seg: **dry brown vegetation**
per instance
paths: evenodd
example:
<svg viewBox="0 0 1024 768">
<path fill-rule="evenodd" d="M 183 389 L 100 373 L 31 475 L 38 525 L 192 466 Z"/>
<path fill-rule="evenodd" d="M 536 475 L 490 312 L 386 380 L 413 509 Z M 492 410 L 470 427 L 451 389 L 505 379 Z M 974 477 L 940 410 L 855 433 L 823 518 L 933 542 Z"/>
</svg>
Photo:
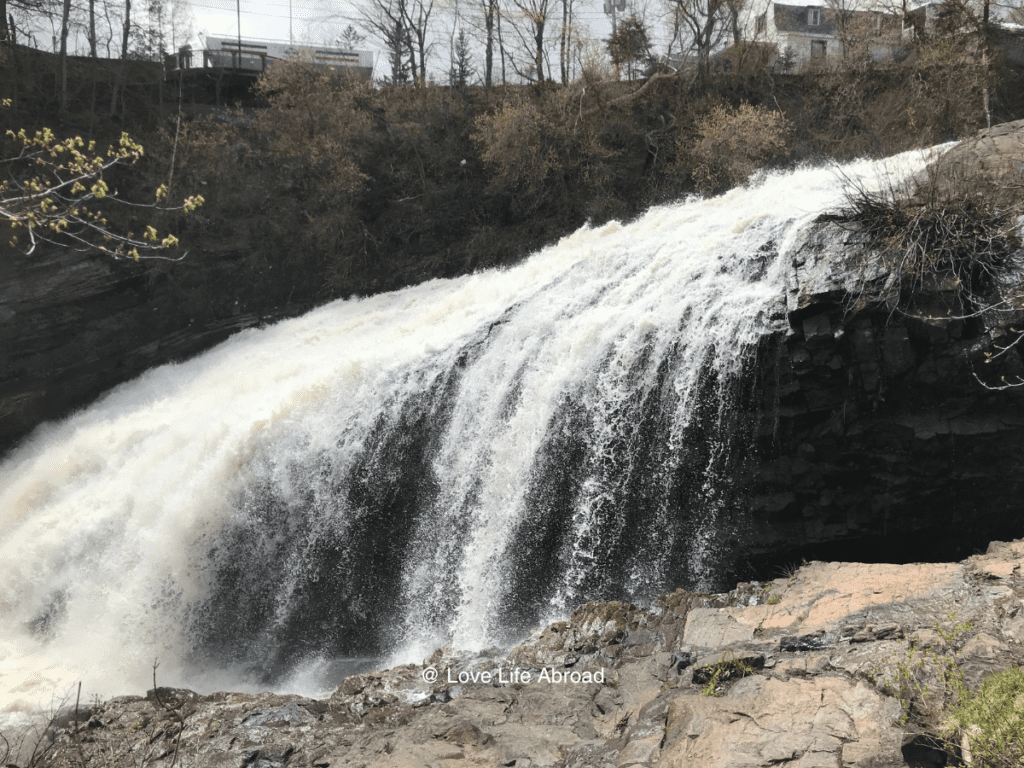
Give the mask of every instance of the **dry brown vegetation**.
<svg viewBox="0 0 1024 768">
<path fill-rule="evenodd" d="M 711 194 L 721 189 L 745 184 L 754 173 L 787 154 L 792 130 L 791 124 L 780 112 L 764 107 L 756 107 L 743 103 L 736 108 L 716 107 L 699 121 L 696 139 L 689 153 L 695 165 L 693 176 L 698 190 L 706 194 Z"/>
<path fill-rule="evenodd" d="M 651 205 L 697 191 L 710 195 L 744 182 L 761 167 L 803 161 L 885 155 L 966 135 L 986 124 L 985 97 L 995 121 L 1021 117 L 1021 72 L 1007 67 L 982 67 L 967 45 L 938 38 L 919 44 L 903 62 L 875 66 L 857 58 L 838 69 L 800 75 L 778 74 L 756 66 L 715 73 L 703 85 L 688 76 L 660 73 L 647 81 L 617 82 L 589 72 L 576 84 L 491 88 L 375 87 L 297 62 L 275 66 L 256 87 L 260 107 L 217 112 L 206 118 L 178 121 L 149 109 L 137 129 L 127 125 L 146 147 L 146 163 L 121 183 L 127 188 L 171 180 L 176 195 L 202 194 L 208 202 L 190 218 L 158 222 L 179 237 L 208 249 L 254 253 L 237 266 L 239 279 L 271 281 L 253 290 L 274 290 L 286 268 L 292 284 L 282 298 L 296 294 L 324 298 L 375 291 L 512 262 L 590 220 L 629 219 Z M 81 96 L 68 118 L 67 130 L 101 133 L 104 125 L 90 111 L 90 88 L 71 88 Z M 23 82 L 16 88 L 13 114 L 28 127 L 48 120 L 46 110 L 30 114 L 31 88 Z"/>
</svg>

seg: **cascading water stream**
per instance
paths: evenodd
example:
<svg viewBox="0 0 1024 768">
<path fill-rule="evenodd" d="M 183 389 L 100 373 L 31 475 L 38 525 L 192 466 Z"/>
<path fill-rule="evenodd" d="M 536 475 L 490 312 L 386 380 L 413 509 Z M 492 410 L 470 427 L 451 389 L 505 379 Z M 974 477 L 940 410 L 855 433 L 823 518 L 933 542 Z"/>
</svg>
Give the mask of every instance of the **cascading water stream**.
<svg viewBox="0 0 1024 768">
<path fill-rule="evenodd" d="M 335 303 L 272 327 L 244 332 L 193 361 L 153 370 L 64 422 L 44 426 L 0 467 L 0 712 L 46 700 L 56 688 L 84 678 L 84 689 L 110 695 L 143 690 L 159 656 L 161 683 L 199 688 L 321 690 L 333 684 L 331 662 L 360 655 L 420 658 L 441 643 L 470 649 L 513 642 L 529 627 L 591 599 L 647 599 L 668 588 L 721 586 L 734 527 L 742 523 L 731 485 L 753 427 L 746 401 L 759 341 L 781 322 L 787 240 L 800 225 L 841 200 L 834 171 L 812 169 L 769 176 L 756 187 L 652 210 L 632 224 L 585 228 L 512 269 L 429 283 L 387 295 Z M 876 184 L 881 166 L 861 162 L 842 169 L 847 176 Z M 924 160 L 918 155 L 896 159 L 917 169 Z"/>
</svg>

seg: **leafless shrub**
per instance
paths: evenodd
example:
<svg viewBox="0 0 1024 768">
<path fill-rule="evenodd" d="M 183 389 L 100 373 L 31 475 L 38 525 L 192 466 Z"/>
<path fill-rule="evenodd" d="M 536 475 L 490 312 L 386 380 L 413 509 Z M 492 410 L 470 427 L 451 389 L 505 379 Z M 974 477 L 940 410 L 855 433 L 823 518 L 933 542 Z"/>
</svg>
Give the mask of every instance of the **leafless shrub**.
<svg viewBox="0 0 1024 768">
<path fill-rule="evenodd" d="M 860 269 L 862 288 L 887 302 L 892 310 L 930 320 L 974 320 L 992 340 L 992 349 L 985 353 L 985 362 L 995 362 L 1017 346 L 1024 334 L 1015 327 L 1024 309 L 1024 291 L 1021 287 L 1021 237 L 1018 229 L 1024 209 L 1022 188 L 1004 176 L 956 163 L 933 164 L 919 179 L 890 184 L 875 192 L 845 177 L 847 208 L 838 216 L 863 238 Z M 947 310 L 943 316 L 928 315 L 915 307 L 922 294 L 948 296 Z M 1004 374 L 996 384 L 975 374 L 978 381 L 990 389 L 1024 385 L 1024 381 L 1007 380 Z M 873 278 L 877 284 L 867 290 L 866 280 Z"/>
<path fill-rule="evenodd" d="M 748 182 L 750 176 L 787 152 L 792 127 L 784 116 L 777 111 L 744 103 L 735 108 L 715 107 L 697 123 L 697 141 L 690 152 L 694 167 L 693 175 L 698 190 L 706 195 Z"/>
<path fill-rule="evenodd" d="M 924 287 L 940 283 L 954 287 L 973 308 L 980 309 L 991 303 L 989 295 L 1010 262 L 1010 256 L 1022 245 L 1016 230 L 1016 219 L 1024 210 L 1024 199 L 1018 190 L 984 176 L 981 172 L 944 166 L 938 171 L 933 165 L 922 178 L 903 185 L 891 184 L 876 192 L 845 178 L 847 207 L 842 216 L 847 221 L 857 224 L 868 245 L 877 252 L 902 293 L 911 295 Z"/>
</svg>

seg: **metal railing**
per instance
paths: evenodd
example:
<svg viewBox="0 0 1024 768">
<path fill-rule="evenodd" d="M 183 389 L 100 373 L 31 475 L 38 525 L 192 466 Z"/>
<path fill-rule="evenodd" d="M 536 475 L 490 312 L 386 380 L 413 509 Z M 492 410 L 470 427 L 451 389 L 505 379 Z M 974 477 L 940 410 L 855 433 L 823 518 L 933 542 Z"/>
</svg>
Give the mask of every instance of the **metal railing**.
<svg viewBox="0 0 1024 768">
<path fill-rule="evenodd" d="M 229 69 L 247 73 L 261 73 L 267 69 L 269 57 L 265 55 L 234 51 L 203 49 L 201 68 L 208 68 Z M 186 46 L 174 54 L 170 54 L 165 57 L 165 67 L 167 72 L 180 71 L 201 67 L 196 66 L 196 56 L 197 52 Z"/>
</svg>

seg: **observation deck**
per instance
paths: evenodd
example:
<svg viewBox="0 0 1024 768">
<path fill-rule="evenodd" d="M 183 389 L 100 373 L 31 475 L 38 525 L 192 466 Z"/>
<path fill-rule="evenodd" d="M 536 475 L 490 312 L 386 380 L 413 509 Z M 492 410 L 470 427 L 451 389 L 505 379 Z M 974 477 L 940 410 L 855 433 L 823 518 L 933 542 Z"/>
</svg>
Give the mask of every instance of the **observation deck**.
<svg viewBox="0 0 1024 768">
<path fill-rule="evenodd" d="M 240 90 L 249 90 L 256 80 L 276 60 L 301 60 L 326 68 L 339 69 L 365 79 L 372 78 L 374 59 L 372 52 L 250 38 L 233 38 L 206 36 L 200 50 L 187 45 L 180 48 L 177 53 L 166 55 L 164 62 L 164 76 L 167 81 L 188 81 L 195 84 L 206 83 L 214 86 L 217 104 L 221 104 L 224 94 Z"/>
</svg>

